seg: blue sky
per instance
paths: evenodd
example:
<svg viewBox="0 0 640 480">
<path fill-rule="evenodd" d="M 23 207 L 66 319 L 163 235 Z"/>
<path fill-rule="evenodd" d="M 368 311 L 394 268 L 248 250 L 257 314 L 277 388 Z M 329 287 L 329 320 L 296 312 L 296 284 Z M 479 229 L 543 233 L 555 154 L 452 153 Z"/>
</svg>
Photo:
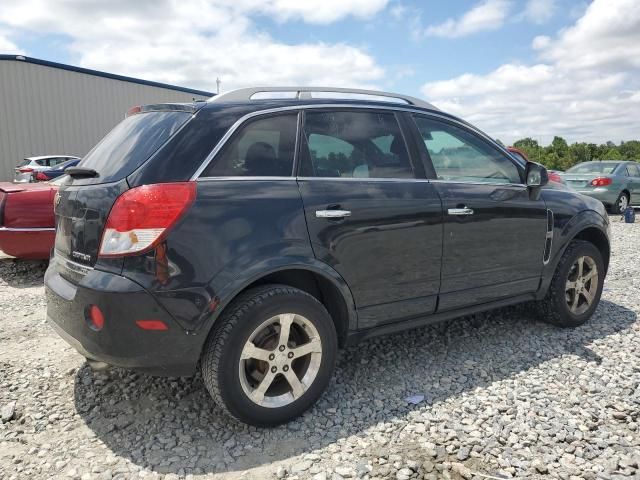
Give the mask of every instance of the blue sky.
<svg viewBox="0 0 640 480">
<path fill-rule="evenodd" d="M 223 90 L 249 85 L 319 84 L 389 89 L 426 98 L 442 108 L 468 119 L 495 136 L 509 140 L 530 135 L 545 143 L 558 133 L 572 140 L 604 141 L 640 138 L 635 112 L 640 108 L 640 14 L 634 0 L 453 0 L 449 1 L 371 0 L 167 0 L 130 2 L 126 0 L 4 0 L 0 6 L 0 53 L 21 52 L 29 56 L 196 88 L 215 90 L 215 78 L 221 77 Z"/>
</svg>

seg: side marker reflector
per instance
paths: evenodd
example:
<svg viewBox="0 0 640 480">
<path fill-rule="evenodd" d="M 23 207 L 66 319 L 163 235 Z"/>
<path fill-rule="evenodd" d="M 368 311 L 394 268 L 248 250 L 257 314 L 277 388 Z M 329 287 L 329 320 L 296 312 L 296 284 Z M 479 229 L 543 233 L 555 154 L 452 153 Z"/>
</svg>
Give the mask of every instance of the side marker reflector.
<svg viewBox="0 0 640 480">
<path fill-rule="evenodd" d="M 150 330 L 163 331 L 168 330 L 168 326 L 164 322 L 160 320 L 137 320 L 136 323 L 138 327 L 144 330 Z"/>
</svg>

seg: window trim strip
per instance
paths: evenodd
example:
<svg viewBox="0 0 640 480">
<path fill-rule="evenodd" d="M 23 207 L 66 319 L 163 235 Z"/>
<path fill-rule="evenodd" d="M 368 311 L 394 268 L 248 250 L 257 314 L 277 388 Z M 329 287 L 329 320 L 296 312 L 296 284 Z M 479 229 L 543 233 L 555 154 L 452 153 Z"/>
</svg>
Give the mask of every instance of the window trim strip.
<svg viewBox="0 0 640 480">
<path fill-rule="evenodd" d="M 471 125 L 459 120 L 443 115 L 437 113 L 416 108 L 392 105 L 348 105 L 337 103 L 339 104 L 310 104 L 279 107 L 255 111 L 247 114 L 238 119 L 225 133 L 191 177 L 190 180 L 194 181 L 200 178 L 222 178 L 220 177 L 199 177 L 202 173 L 209 165 L 214 158 L 222 149 L 233 134 L 246 122 L 256 117 L 260 116 L 289 111 L 295 111 L 299 112 L 309 109 L 354 109 L 387 110 L 394 112 L 400 111 L 413 113 L 430 116 L 448 121 L 459 125 L 472 131 L 487 141 L 493 146 L 510 158 L 508 151 L 487 135 Z M 245 177 L 223 177 L 226 178 L 247 178 Z"/>
</svg>

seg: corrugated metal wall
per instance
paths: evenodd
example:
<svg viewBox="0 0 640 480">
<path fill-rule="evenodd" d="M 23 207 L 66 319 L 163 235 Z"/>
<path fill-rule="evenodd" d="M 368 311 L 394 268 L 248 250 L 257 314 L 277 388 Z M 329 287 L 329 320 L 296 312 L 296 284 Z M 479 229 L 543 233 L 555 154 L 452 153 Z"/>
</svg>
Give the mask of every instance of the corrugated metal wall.
<svg viewBox="0 0 640 480">
<path fill-rule="evenodd" d="M 135 105 L 163 102 L 184 102 L 207 98 L 190 93 L 107 78 L 14 60 L 2 60 L 0 64 L 0 181 L 12 180 L 15 166 L 25 157 L 38 155 L 61 154 L 83 156 L 114 126 L 123 119 L 127 110 Z"/>
</svg>

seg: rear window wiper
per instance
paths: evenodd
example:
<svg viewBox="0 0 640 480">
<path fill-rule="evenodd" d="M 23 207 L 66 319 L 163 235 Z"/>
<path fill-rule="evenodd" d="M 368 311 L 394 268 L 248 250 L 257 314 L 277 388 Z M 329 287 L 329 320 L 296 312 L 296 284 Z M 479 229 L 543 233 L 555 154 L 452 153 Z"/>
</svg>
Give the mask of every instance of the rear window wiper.
<svg viewBox="0 0 640 480">
<path fill-rule="evenodd" d="M 74 178 L 92 178 L 100 176 L 97 171 L 93 169 L 82 167 L 74 166 L 76 167 L 69 167 L 64 170 L 64 172 Z"/>
</svg>

